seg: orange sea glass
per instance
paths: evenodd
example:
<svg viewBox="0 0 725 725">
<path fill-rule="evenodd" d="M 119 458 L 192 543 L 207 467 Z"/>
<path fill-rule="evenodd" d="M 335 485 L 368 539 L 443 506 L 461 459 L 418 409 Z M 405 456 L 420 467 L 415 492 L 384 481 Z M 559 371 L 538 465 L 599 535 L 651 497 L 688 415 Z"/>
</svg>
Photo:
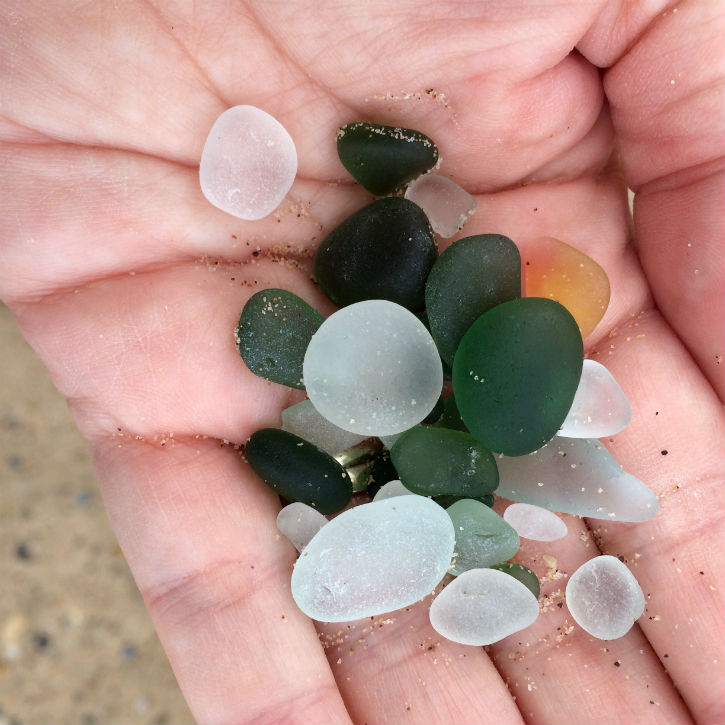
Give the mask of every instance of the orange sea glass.
<svg viewBox="0 0 725 725">
<path fill-rule="evenodd" d="M 584 253 L 565 243 L 552 237 L 542 237 L 534 241 L 523 250 L 522 261 L 525 296 L 550 298 L 557 301 L 566 307 L 576 320 L 583 338 L 591 333 L 603 316 L 608 306 L 610 295 L 610 287 L 608 278 L 603 268 Z"/>
</svg>

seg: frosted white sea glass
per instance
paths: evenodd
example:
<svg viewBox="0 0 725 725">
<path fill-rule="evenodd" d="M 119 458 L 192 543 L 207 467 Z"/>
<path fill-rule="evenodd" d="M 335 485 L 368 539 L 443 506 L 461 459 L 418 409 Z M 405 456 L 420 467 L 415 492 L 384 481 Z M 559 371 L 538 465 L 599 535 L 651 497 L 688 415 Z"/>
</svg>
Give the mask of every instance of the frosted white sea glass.
<svg viewBox="0 0 725 725">
<path fill-rule="evenodd" d="M 478 203 L 475 198 L 452 180 L 437 174 L 425 174 L 414 181 L 409 185 L 405 193 L 405 198 L 415 203 L 423 209 L 427 216 L 434 231 L 444 238 L 451 237 L 459 231 L 475 211 Z"/>
<path fill-rule="evenodd" d="M 276 521 L 277 527 L 282 534 L 291 541 L 291 542 L 300 553 L 314 536 L 328 521 L 324 515 L 312 507 L 300 502 L 293 502 L 280 510 Z"/>
</svg>

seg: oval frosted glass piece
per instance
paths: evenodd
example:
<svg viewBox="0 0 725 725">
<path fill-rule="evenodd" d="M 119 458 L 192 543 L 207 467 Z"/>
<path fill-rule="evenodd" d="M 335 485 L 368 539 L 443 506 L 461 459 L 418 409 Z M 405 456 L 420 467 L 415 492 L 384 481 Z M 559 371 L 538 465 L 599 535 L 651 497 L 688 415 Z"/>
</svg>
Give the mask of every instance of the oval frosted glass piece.
<svg viewBox="0 0 725 725">
<path fill-rule="evenodd" d="M 616 434 L 622 430 L 629 424 L 631 417 L 631 409 L 628 399 L 615 379 L 605 366 L 593 360 L 584 359 L 581 378 L 571 408 L 558 432 L 559 436 L 582 438 L 599 438 Z"/>
<path fill-rule="evenodd" d="M 636 579 L 624 563 L 614 556 L 602 555 L 587 561 L 572 574 L 566 586 L 566 603 L 573 618 L 584 630 L 594 637 L 605 640 L 616 639 L 626 634 L 645 610 L 645 597 Z"/>
<path fill-rule="evenodd" d="M 461 499 L 449 507 L 447 511 L 453 523 L 456 539 L 454 560 L 450 568 L 451 573 L 458 575 L 467 570 L 490 566 L 504 562 L 516 554 L 520 545 L 519 537 L 515 530 L 499 515 L 483 503 L 470 499 Z"/>
<path fill-rule="evenodd" d="M 390 450 L 392 460 L 401 480 L 408 489 L 421 495 L 430 496 L 448 495 L 478 497 L 492 493 L 498 484 L 498 472 L 493 455 L 468 433 L 442 428 L 418 426 L 406 432 L 398 439 Z"/>
<path fill-rule="evenodd" d="M 320 414 L 309 400 L 306 400 L 282 410 L 282 429 L 290 432 L 301 437 L 334 457 L 343 451 L 361 442 L 366 436 L 344 430 L 335 425 Z"/>
<path fill-rule="evenodd" d="M 370 299 L 383 299 L 395 302 L 411 310 L 421 310 L 424 305 L 425 281 L 438 253 L 432 228 L 424 212 L 415 204 L 401 197 L 388 197 L 370 203 L 350 216 L 324 238 L 317 249 L 314 262 L 314 275 L 323 292 L 339 307 Z"/>
<path fill-rule="evenodd" d="M 520 537 L 538 541 L 554 541 L 565 537 L 568 531 L 565 522 L 550 510 L 535 505 L 524 503 L 514 503 L 507 507 L 503 514 L 503 519 L 514 528 Z"/>
<path fill-rule="evenodd" d="M 415 495 L 403 485 L 401 481 L 397 480 L 392 480 L 380 487 L 380 488 L 374 496 L 372 501 L 378 501 L 399 496 L 408 495 Z"/>
<path fill-rule="evenodd" d="M 271 288 L 261 290 L 250 297 L 242 311 L 235 335 L 238 350 L 248 368 L 257 375 L 273 382 L 301 389 L 305 388 L 302 381 L 302 365 L 305 352 L 312 336 L 325 319 L 302 299 L 287 290 Z"/>
<path fill-rule="evenodd" d="M 397 304 L 383 300 L 369 300 L 345 307 L 329 317 L 312 337 L 304 358 L 303 377 L 309 399 L 321 414 L 340 428 L 367 436 L 390 435 L 404 431 L 421 422 L 435 406 L 442 388 L 443 379 L 441 362 L 434 342 L 424 325 L 409 311 Z"/>
<path fill-rule="evenodd" d="M 491 450 L 511 456 L 519 456 L 538 449 L 556 434 L 571 407 L 581 374 L 583 355 L 582 339 L 575 320 L 565 308 L 555 301 L 541 298 L 521 298 L 499 304 L 481 315 L 465 333 L 456 352 L 453 365 L 453 389 L 461 417 L 473 436 Z"/>
<path fill-rule="evenodd" d="M 461 230 L 465 224 L 475 211 L 477 207 L 477 200 L 464 189 L 448 178 L 435 174 L 430 173 L 422 176 L 412 182 L 407 188 L 404 197 L 421 207 L 428 217 L 434 231 L 442 237 L 447 238 L 451 237 Z"/>
<path fill-rule="evenodd" d="M 462 574 L 444 588 L 434 600 L 430 609 L 430 620 L 434 629 L 444 637 L 458 643 L 480 646 L 494 643 L 533 624 L 538 616 L 539 608 L 537 599 L 528 588 L 514 577 L 494 569 L 473 569 Z"/>
<path fill-rule="evenodd" d="M 605 313 L 610 299 L 610 284 L 606 273 L 602 267 L 588 256 L 574 247 L 552 237 L 543 237 L 537 239 L 526 247 L 524 258 L 525 287 L 527 296 L 545 297 L 556 300 L 562 304 L 570 311 L 580 328 L 582 337 L 588 336 L 594 329 Z"/>
<path fill-rule="evenodd" d="M 365 122 L 352 122 L 339 129 L 337 133 L 337 149 L 340 160 L 348 171 L 365 189 L 378 196 L 384 196 L 392 193 L 403 187 L 406 183 L 431 169 L 438 163 L 439 157 L 436 145 L 429 137 L 418 131 L 410 129 Z"/>
<path fill-rule="evenodd" d="M 399 496 L 361 505 L 343 512 L 323 527 L 307 546 L 296 562 L 291 581 L 292 594 L 300 609 L 311 618 L 329 622 L 347 621 L 380 614 L 411 605 L 431 592 L 444 576 L 450 562 L 455 540 L 452 523 L 445 510 L 430 500 L 419 496 Z"/>
<path fill-rule="evenodd" d="M 516 457 L 496 456 L 499 473 L 499 485 L 496 494 L 515 501 L 522 501 L 555 511 L 594 518 L 630 522 L 645 521 L 654 517 L 658 509 L 657 497 L 647 486 L 630 474 L 626 473 L 598 440 L 555 437 L 551 442 L 537 451 L 526 456 Z"/>
<path fill-rule="evenodd" d="M 281 509 L 277 517 L 276 523 L 279 530 L 294 545 L 298 552 L 302 551 L 322 527 L 328 523 L 327 518 L 317 510 L 301 502 L 294 502 Z"/>
<path fill-rule="evenodd" d="M 497 234 L 485 234 L 467 237 L 456 241 L 441 254 L 435 262 L 426 281 L 425 295 L 426 307 L 431 333 L 438 346 L 442 359 L 452 364 L 458 346 L 467 330 L 482 314 L 496 305 L 521 296 L 521 261 L 518 249 L 512 240 L 505 236 Z"/>
<path fill-rule="evenodd" d="M 222 113 L 212 126 L 203 149 L 199 169 L 200 184 L 204 196 L 216 207 L 236 217 L 246 220 L 256 220 L 267 216 L 279 206 L 291 187 L 297 171 L 297 152 L 293 141 L 286 129 L 271 115 L 253 106 L 242 105 L 233 107 Z"/>
</svg>

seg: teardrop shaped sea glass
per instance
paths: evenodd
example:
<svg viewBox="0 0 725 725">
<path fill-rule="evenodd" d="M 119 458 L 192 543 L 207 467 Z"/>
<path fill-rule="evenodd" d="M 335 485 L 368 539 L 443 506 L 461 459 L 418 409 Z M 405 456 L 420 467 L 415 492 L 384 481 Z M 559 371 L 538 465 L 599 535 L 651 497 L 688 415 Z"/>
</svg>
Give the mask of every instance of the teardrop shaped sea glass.
<svg viewBox="0 0 725 725">
<path fill-rule="evenodd" d="M 582 339 L 573 317 L 563 306 L 552 300 L 537 298 L 522 298 L 500 304 L 487 311 L 473 323 L 460 342 L 453 364 L 453 389 L 461 417 L 473 436 L 491 450 L 511 456 L 523 455 L 539 448 L 556 434 L 571 407 L 581 374 L 583 355 Z"/>
<path fill-rule="evenodd" d="M 375 195 L 384 196 L 399 190 L 410 181 L 430 170 L 437 164 L 439 157 L 436 145 L 429 137 L 418 131 L 410 129 L 365 122 L 354 122 L 341 127 L 337 133 L 337 148 L 339 157 L 343 165 L 359 184 Z"/>
</svg>

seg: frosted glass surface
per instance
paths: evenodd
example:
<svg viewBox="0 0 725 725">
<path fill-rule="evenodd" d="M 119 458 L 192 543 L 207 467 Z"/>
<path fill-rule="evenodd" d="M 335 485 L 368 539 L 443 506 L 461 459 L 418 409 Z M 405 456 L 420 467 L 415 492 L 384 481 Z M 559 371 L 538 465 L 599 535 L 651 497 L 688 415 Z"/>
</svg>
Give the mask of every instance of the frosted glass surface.
<svg viewBox="0 0 725 725">
<path fill-rule="evenodd" d="M 276 520 L 277 527 L 282 534 L 291 541 L 291 542 L 300 553 L 314 536 L 328 521 L 324 515 L 312 507 L 300 502 L 294 502 L 281 509 Z"/>
<path fill-rule="evenodd" d="M 309 543 L 296 562 L 292 576 L 291 587 L 293 597 L 301 610 L 313 619 L 331 622 L 352 620 L 384 613 L 410 605 L 430 593 L 446 573 L 453 551 L 455 537 L 451 521 L 444 509 L 425 497 L 412 495 L 396 497 L 361 505 L 346 511 L 330 521 Z"/>
<path fill-rule="evenodd" d="M 367 436 L 386 436 L 404 431 L 421 422 L 435 406 L 442 388 L 443 378 L 441 361 L 432 338 L 423 324 L 410 311 L 395 303 L 383 300 L 369 300 L 347 306 L 331 315 L 313 336 L 304 358 L 303 377 L 309 399 L 323 416 L 343 429 Z"/>
<path fill-rule="evenodd" d="M 567 533 L 567 527 L 564 521 L 550 510 L 530 504 L 517 502 L 507 507 L 503 514 L 503 519 L 516 530 L 519 536 L 532 540 L 543 541 L 553 541 L 565 537 Z"/>
<path fill-rule="evenodd" d="M 377 501 L 404 495 L 416 495 L 405 487 L 400 480 L 392 480 L 382 486 L 378 491 L 373 498 L 373 501 Z"/>
<path fill-rule="evenodd" d="M 447 238 L 452 236 L 460 230 L 475 211 L 478 203 L 475 198 L 452 180 L 437 174 L 426 174 L 413 181 L 408 187 L 405 193 L 405 198 L 415 203 L 422 208 L 428 217 L 434 231 L 443 237 Z"/>
<path fill-rule="evenodd" d="M 306 400 L 301 402 L 282 411 L 282 429 L 295 434 L 306 440 L 334 457 L 345 449 L 355 445 L 365 439 L 365 435 L 350 432 L 342 429 L 322 416 L 310 401 Z"/>
</svg>

